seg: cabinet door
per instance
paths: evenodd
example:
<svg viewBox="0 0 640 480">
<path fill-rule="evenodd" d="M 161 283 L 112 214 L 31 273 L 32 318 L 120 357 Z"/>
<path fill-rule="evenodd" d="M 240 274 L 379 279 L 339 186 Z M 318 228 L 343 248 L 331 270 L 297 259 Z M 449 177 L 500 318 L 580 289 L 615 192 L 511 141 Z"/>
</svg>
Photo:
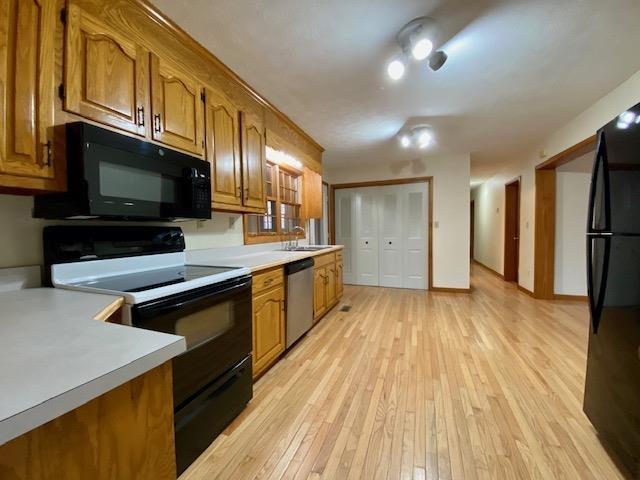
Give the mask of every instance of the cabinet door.
<svg viewBox="0 0 640 480">
<path fill-rule="evenodd" d="M 337 300 L 341 298 L 343 294 L 343 263 L 342 259 L 336 260 L 335 278 L 336 276 L 336 294 Z"/>
<path fill-rule="evenodd" d="M 29 184 L 29 178 L 51 179 L 55 176 L 52 161 L 52 134 L 54 119 L 54 45 L 56 21 L 56 2 L 52 0 L 8 0 L 0 10 L 0 115 L 3 120 L 0 126 L 0 172 L 10 176 L 0 178 L 0 185 L 13 187 L 38 188 L 35 184 Z M 25 178 L 24 183 L 19 177 Z"/>
<path fill-rule="evenodd" d="M 241 206 L 242 202 L 239 113 L 235 107 L 223 94 L 207 89 L 205 96 L 206 137 L 207 160 L 211 163 L 212 200 L 213 204 L 219 204 L 235 206 Z"/>
<path fill-rule="evenodd" d="M 253 297 L 253 310 L 254 314 L 253 323 L 253 363 L 254 377 L 262 371 L 272 363 L 285 349 L 284 295 L 284 285 L 271 290 L 258 294 Z"/>
<path fill-rule="evenodd" d="M 314 319 L 318 319 L 326 309 L 327 305 L 326 300 L 326 268 L 324 267 L 314 269 Z"/>
<path fill-rule="evenodd" d="M 172 65 L 164 59 L 152 54 L 151 59 L 152 122 L 152 138 L 160 142 L 200 155 L 203 153 L 203 114 L 202 87 L 200 83 Z"/>
<path fill-rule="evenodd" d="M 331 306 L 335 303 L 337 299 L 336 282 L 336 266 L 334 262 L 326 266 L 326 275 L 325 279 L 326 299 L 327 308 Z"/>
<path fill-rule="evenodd" d="M 149 72 L 149 52 L 134 42 L 126 35 L 104 24 L 75 5 L 68 5 L 65 62 L 65 94 L 64 109 L 104 124 L 143 136 L 146 134 Z"/>
<path fill-rule="evenodd" d="M 305 166 L 303 177 L 303 193 L 302 198 L 303 219 L 318 219 L 322 218 L 322 200 L 322 178 L 320 174 L 306 167 Z"/>
<path fill-rule="evenodd" d="M 256 115 L 242 112 L 242 172 L 243 194 L 243 206 L 257 208 L 264 210 L 266 207 L 266 201 L 264 187 L 264 174 L 266 165 L 265 150 L 265 143 L 264 126 L 262 120 Z"/>
</svg>

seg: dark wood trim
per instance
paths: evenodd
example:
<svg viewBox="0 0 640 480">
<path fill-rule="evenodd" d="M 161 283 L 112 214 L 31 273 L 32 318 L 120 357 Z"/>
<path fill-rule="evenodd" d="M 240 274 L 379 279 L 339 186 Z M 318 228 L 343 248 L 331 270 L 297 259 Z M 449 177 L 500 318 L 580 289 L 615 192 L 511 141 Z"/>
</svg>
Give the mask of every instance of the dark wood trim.
<svg viewBox="0 0 640 480">
<path fill-rule="evenodd" d="M 520 239 L 520 227 L 521 201 L 521 177 L 519 176 L 505 184 L 504 226 L 503 245 L 503 278 L 507 281 L 514 281 L 517 283 L 519 279 Z M 517 208 L 514 225 L 511 225 L 509 197 L 509 190 L 517 186 Z M 507 239 L 508 232 L 514 229 L 514 234 L 518 237 L 515 255 L 515 265 L 511 265 L 511 256 L 513 253 Z"/>
<path fill-rule="evenodd" d="M 553 170 L 560 166 L 570 162 L 596 148 L 597 135 L 592 135 L 584 140 L 568 148 L 536 166 L 536 170 Z"/>
<path fill-rule="evenodd" d="M 524 293 L 533 298 L 536 298 L 533 292 L 518 284 L 517 287 L 518 290 Z"/>
<path fill-rule="evenodd" d="M 488 271 L 490 273 L 494 275 L 503 280 L 504 280 L 504 275 L 498 272 L 490 267 L 475 259 L 473 259 L 472 262 L 473 263 Z"/>
<path fill-rule="evenodd" d="M 357 182 L 337 184 L 332 185 L 332 188 L 337 189 L 353 188 L 368 187 L 379 186 L 396 185 L 418 183 L 428 182 L 432 182 L 433 176 L 426 176 L 424 177 L 418 177 L 372 181 Z"/>
<path fill-rule="evenodd" d="M 556 217 L 555 213 L 556 199 L 556 170 L 539 169 L 535 171 L 535 219 L 534 242 L 534 293 L 536 298 L 545 299 L 554 299 L 555 248 L 555 225 Z"/>
<path fill-rule="evenodd" d="M 172 20 L 147 0 L 135 0 L 142 8 L 142 9 L 160 25 L 171 32 L 182 41 L 199 54 L 207 58 L 220 69 L 257 102 L 265 108 L 269 110 L 321 152 L 325 151 L 323 147 L 315 141 L 312 137 L 296 124 L 291 119 L 257 91 L 230 68 L 226 65 L 205 47 L 191 36 Z"/>
<path fill-rule="evenodd" d="M 433 187 L 434 183 L 432 175 L 423 177 L 417 177 L 409 178 L 359 182 L 336 184 L 330 186 L 331 191 L 330 200 L 331 218 L 332 244 L 335 244 L 335 217 L 334 213 L 335 205 L 335 190 L 340 189 L 395 185 L 419 183 L 427 183 L 428 187 L 428 286 L 428 290 L 434 291 L 433 280 Z"/>
<path fill-rule="evenodd" d="M 559 294 L 555 294 L 554 297 L 555 300 L 570 301 L 588 302 L 589 297 L 588 296 L 580 295 L 571 295 Z"/>
<path fill-rule="evenodd" d="M 473 291 L 472 290 L 471 288 L 460 288 L 440 287 L 433 287 L 429 289 L 430 292 L 443 293 L 460 293 L 469 294 Z"/>
</svg>

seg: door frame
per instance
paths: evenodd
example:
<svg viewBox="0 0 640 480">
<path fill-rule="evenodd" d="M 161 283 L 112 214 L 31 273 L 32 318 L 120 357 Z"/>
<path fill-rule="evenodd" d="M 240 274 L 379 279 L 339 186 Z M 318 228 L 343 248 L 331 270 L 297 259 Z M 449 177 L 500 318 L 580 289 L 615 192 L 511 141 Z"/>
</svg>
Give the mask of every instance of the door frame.
<svg viewBox="0 0 640 480">
<path fill-rule="evenodd" d="M 552 299 L 556 298 L 554 290 L 555 270 L 556 196 L 556 169 L 561 166 L 574 160 L 596 148 L 597 135 L 592 135 L 543 162 L 535 167 L 535 194 L 534 269 L 534 288 L 533 297 L 540 299 Z"/>
<path fill-rule="evenodd" d="M 514 281 L 518 284 L 519 276 L 520 244 L 520 224 L 519 226 L 521 215 L 521 178 L 520 176 L 510 181 L 505 184 L 505 198 L 504 221 L 503 250 L 503 277 L 505 281 Z M 509 257 L 507 243 L 507 232 L 509 224 L 509 213 L 508 190 L 517 185 L 517 207 L 515 225 L 515 229 L 517 234 L 516 251 L 516 257 L 515 264 L 513 267 L 513 276 L 511 269 L 507 272 L 507 266 L 511 259 Z"/>
<path fill-rule="evenodd" d="M 433 176 L 426 176 L 420 177 L 387 180 L 359 182 L 336 184 L 330 185 L 330 199 L 329 203 L 330 213 L 330 233 L 331 243 L 335 245 L 335 216 L 334 212 L 335 206 L 335 190 L 340 189 L 381 186 L 410 184 L 417 183 L 426 183 L 428 187 L 428 216 L 427 220 L 428 232 L 427 266 L 428 270 L 428 291 L 438 291 L 433 286 L 432 258 L 433 230 Z"/>
<path fill-rule="evenodd" d="M 474 261 L 474 257 L 475 227 L 475 200 L 471 198 L 470 205 L 470 261 Z"/>
</svg>

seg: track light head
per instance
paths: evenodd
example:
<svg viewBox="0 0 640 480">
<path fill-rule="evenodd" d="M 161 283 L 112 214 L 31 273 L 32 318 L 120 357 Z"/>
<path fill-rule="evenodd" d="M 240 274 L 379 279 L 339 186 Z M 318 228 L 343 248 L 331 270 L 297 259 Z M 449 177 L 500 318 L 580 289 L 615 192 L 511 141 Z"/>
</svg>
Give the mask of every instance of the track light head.
<svg viewBox="0 0 640 480">
<path fill-rule="evenodd" d="M 437 71 L 444 65 L 448 58 L 447 54 L 441 50 L 435 52 L 431 54 L 428 60 L 429 66 L 433 71 Z"/>
</svg>

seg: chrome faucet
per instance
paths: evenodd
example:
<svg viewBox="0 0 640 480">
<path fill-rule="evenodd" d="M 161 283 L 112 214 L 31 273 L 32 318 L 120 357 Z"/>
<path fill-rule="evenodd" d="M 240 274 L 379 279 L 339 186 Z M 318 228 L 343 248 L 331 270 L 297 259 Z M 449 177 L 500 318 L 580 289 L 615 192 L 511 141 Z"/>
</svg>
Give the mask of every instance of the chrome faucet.
<svg viewBox="0 0 640 480">
<path fill-rule="evenodd" d="M 306 231 L 302 226 L 296 225 L 292 230 L 292 232 L 296 232 L 298 231 L 302 232 L 303 236 L 306 236 Z M 295 248 L 298 248 L 299 244 L 299 238 L 296 234 L 295 239 Z"/>
<path fill-rule="evenodd" d="M 294 244 L 294 240 L 290 238 L 286 241 L 283 249 L 287 251 L 291 251 L 296 249 L 297 247 L 298 249 L 298 240 L 299 240 L 297 235 L 295 235 L 295 242 Z M 306 232 L 304 228 L 300 226 L 295 226 L 290 232 L 295 234 L 295 233 L 299 231 L 304 235 L 306 235 Z"/>
</svg>

